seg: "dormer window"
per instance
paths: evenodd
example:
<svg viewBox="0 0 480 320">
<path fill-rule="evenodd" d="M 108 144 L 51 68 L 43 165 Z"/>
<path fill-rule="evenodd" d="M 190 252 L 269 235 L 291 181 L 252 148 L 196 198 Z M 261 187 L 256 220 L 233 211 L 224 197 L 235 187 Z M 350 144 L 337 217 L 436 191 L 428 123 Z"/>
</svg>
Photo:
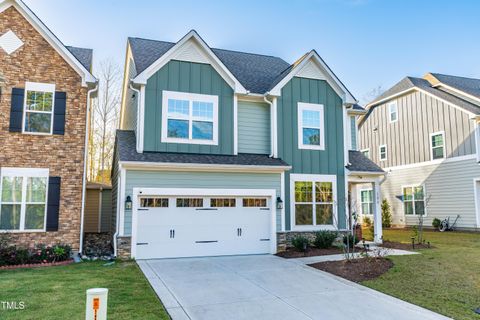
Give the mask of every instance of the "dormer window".
<svg viewBox="0 0 480 320">
<path fill-rule="evenodd" d="M 169 143 L 209 144 L 214 145 L 218 144 L 218 96 L 186 93 L 180 92 L 163 91 L 162 120 L 162 134 L 161 141 Z"/>
<path fill-rule="evenodd" d="M 398 112 L 397 101 L 393 101 L 388 104 L 389 113 L 389 117 L 390 123 L 396 122 L 398 119 Z"/>
</svg>

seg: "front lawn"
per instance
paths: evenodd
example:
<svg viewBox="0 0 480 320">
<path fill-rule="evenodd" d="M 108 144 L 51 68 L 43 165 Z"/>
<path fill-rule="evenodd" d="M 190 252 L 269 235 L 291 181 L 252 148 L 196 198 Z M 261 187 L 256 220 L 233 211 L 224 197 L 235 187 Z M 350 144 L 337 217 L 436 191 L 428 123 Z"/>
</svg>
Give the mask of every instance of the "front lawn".
<svg viewBox="0 0 480 320">
<path fill-rule="evenodd" d="M 394 267 L 377 279 L 362 282 L 363 285 L 456 319 L 480 319 L 480 315 L 474 314 L 473 309 L 480 307 L 480 233 L 471 233 L 451 232 L 443 233 L 431 231 L 424 231 L 424 239 L 431 242 L 435 249 L 418 250 L 422 255 L 398 256 L 392 256 L 388 257 L 394 262 Z M 384 230 L 384 239 L 394 241 L 410 243 L 412 234 L 411 230 Z"/>
<path fill-rule="evenodd" d="M 108 304 L 108 319 L 169 319 L 162 305 L 135 262 L 122 262 L 109 266 L 104 266 L 105 262 L 86 262 L 66 266 L 0 271 L 0 319 L 85 319 L 85 293 L 87 288 L 104 287 L 109 289 Z M 1 302 L 6 301 L 24 302 L 25 310 L 8 311 L 3 308 Z"/>
</svg>

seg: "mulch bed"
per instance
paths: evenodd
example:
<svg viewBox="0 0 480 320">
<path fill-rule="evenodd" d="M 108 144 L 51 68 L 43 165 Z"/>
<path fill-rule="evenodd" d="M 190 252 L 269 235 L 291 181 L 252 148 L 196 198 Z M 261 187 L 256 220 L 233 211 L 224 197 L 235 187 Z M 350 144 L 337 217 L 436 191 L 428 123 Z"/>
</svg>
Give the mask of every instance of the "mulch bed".
<svg viewBox="0 0 480 320">
<path fill-rule="evenodd" d="M 45 267 L 54 266 L 62 266 L 71 264 L 75 261 L 72 258 L 68 260 L 58 262 L 44 263 L 28 264 L 16 265 L 0 266 L 0 270 L 10 270 L 14 269 L 31 268 Z"/>
<path fill-rule="evenodd" d="M 320 256 L 327 255 L 342 254 L 343 252 L 342 248 L 334 247 L 323 249 L 312 247 L 307 250 L 307 252 L 303 252 L 299 251 L 294 248 L 289 248 L 285 251 L 280 252 L 276 254 L 277 256 L 289 259 L 290 258 L 298 258 L 305 257 Z"/>
<path fill-rule="evenodd" d="M 383 241 L 382 245 L 378 245 L 381 247 L 394 249 L 407 250 L 426 249 L 430 249 L 434 248 L 433 246 L 426 244 L 415 244 L 415 249 L 412 248 L 412 244 L 410 243 L 404 243 L 389 241 Z"/>
<path fill-rule="evenodd" d="M 308 265 L 320 270 L 325 271 L 357 283 L 368 280 L 374 279 L 387 272 L 393 266 L 393 262 L 385 258 L 362 258 L 358 259 L 354 259 L 349 261 L 345 260 L 341 261 L 330 261 L 317 263 Z"/>
</svg>

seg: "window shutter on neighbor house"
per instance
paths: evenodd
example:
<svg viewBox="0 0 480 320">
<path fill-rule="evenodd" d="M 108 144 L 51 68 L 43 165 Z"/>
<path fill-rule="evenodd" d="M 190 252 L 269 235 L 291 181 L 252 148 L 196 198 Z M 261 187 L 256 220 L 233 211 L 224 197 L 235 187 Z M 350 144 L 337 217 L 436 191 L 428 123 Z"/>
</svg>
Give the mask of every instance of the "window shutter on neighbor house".
<svg viewBox="0 0 480 320">
<path fill-rule="evenodd" d="M 24 99 L 25 90 L 20 88 L 12 88 L 11 101 L 10 123 L 9 132 L 21 132 L 22 130 L 23 111 Z"/>
<path fill-rule="evenodd" d="M 53 115 L 53 134 L 55 134 L 64 135 L 65 129 L 66 107 L 66 92 L 55 92 L 54 117 Z"/>
<path fill-rule="evenodd" d="M 61 177 L 49 177 L 47 211 L 47 220 L 46 231 L 58 231 L 59 223 L 59 215 L 60 199 L 60 195 Z"/>
</svg>

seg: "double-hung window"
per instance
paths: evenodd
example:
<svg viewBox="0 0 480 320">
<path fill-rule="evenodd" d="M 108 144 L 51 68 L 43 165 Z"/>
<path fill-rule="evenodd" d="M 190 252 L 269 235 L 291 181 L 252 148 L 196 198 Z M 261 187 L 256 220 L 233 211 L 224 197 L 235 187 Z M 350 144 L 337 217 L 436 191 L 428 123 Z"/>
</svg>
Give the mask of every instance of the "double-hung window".
<svg viewBox="0 0 480 320">
<path fill-rule="evenodd" d="M 388 104 L 389 114 L 389 119 L 390 123 L 396 122 L 398 119 L 398 112 L 397 101 L 393 101 Z"/>
<path fill-rule="evenodd" d="M 371 189 L 365 189 L 360 191 L 361 207 L 361 211 L 363 215 L 372 215 L 373 213 L 373 190 Z"/>
<path fill-rule="evenodd" d="M 436 133 L 432 133 L 431 136 L 431 154 L 432 160 L 441 159 L 445 158 L 444 137 L 444 132 L 438 132 Z"/>
<path fill-rule="evenodd" d="M 299 149 L 305 149 L 324 150 L 325 148 L 324 114 L 324 107 L 320 104 L 298 103 L 298 143 Z"/>
<path fill-rule="evenodd" d="M 163 91 L 162 120 L 162 135 L 161 142 L 200 144 L 207 144 L 214 145 L 218 144 L 218 96 L 167 91 Z"/>
<path fill-rule="evenodd" d="M 31 169 L 9 168 L 3 168 L 1 172 L 0 191 L 0 231 L 44 231 L 46 222 L 48 178 L 48 169 Z"/>
<path fill-rule="evenodd" d="M 379 160 L 382 161 L 388 160 L 387 159 L 387 149 L 386 145 L 381 145 L 379 148 Z"/>
<path fill-rule="evenodd" d="M 292 175 L 291 180 L 291 187 L 292 211 L 293 217 L 292 221 L 295 227 L 303 229 L 313 228 L 324 225 L 334 225 L 335 208 L 336 182 L 335 177 L 329 176 L 324 176 L 312 178 L 300 175 Z"/>
<path fill-rule="evenodd" d="M 403 188 L 403 193 L 404 215 L 425 215 L 425 195 L 423 186 L 408 186 Z"/>
<path fill-rule="evenodd" d="M 55 84 L 50 84 L 27 82 L 25 86 L 25 95 L 23 121 L 23 133 L 42 134 L 52 134 L 55 94 Z"/>
</svg>

